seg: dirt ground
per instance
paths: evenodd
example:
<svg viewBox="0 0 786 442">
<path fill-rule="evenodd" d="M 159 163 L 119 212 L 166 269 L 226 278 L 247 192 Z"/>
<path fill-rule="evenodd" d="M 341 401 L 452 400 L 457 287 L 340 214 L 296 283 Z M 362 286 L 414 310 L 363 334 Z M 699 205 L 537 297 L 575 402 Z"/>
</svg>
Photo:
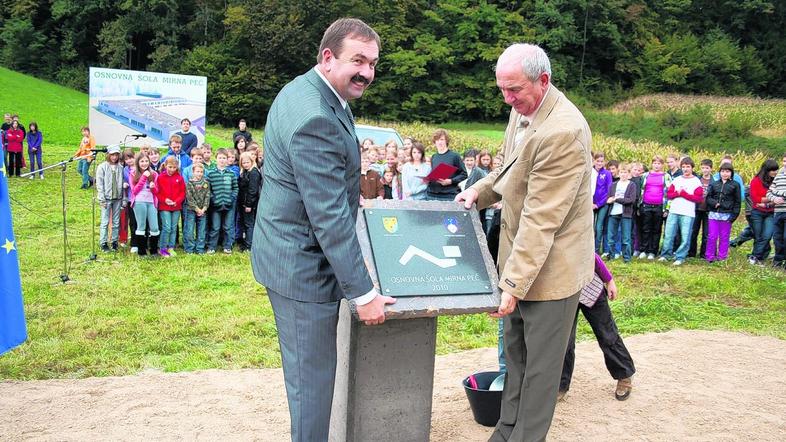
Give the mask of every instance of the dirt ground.
<svg viewBox="0 0 786 442">
<path fill-rule="evenodd" d="M 625 340 L 637 367 L 632 396 L 623 403 L 613 399 L 614 383 L 606 371 L 600 351 L 593 341 L 578 344 L 575 379 L 566 401 L 558 404 L 549 438 L 553 440 L 757 440 L 782 440 L 786 431 L 786 340 L 725 332 L 673 331 L 665 333 L 634 336 Z M 214 370 L 172 374 L 148 371 L 136 376 L 23 382 L 0 381 L 0 440 L 288 440 L 289 421 L 281 369 L 218 371 Z M 431 435 L 433 441 L 486 441 L 491 430 L 474 422 L 460 381 L 469 373 L 496 367 L 496 349 L 483 349 L 437 357 Z"/>
</svg>

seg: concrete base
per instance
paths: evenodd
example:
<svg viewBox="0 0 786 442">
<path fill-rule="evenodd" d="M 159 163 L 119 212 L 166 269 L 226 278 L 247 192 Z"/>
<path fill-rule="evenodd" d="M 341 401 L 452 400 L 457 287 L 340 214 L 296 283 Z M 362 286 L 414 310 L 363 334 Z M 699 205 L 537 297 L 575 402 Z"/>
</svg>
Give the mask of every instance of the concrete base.
<svg viewBox="0 0 786 442">
<path fill-rule="evenodd" d="M 338 361 L 330 428 L 330 441 L 428 441 L 430 432 L 437 323 L 436 317 L 417 318 L 402 320 L 387 320 L 384 324 L 376 326 L 366 326 L 354 320 L 347 303 L 343 300 L 340 313 L 337 340 Z"/>
</svg>

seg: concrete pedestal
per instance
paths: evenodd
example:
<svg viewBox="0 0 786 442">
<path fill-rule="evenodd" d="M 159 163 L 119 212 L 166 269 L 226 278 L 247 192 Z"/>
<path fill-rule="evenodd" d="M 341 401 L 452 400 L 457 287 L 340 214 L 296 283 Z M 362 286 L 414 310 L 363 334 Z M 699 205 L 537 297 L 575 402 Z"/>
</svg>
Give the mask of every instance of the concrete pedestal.
<svg viewBox="0 0 786 442">
<path fill-rule="evenodd" d="M 353 315 L 346 300 L 342 302 L 337 333 L 337 368 L 329 439 L 336 442 L 383 441 L 429 441 L 436 343 L 437 317 L 441 315 L 456 315 L 496 311 L 500 301 L 496 269 L 487 248 L 478 213 L 474 210 L 469 212 L 473 228 L 465 234 L 476 236 L 490 282 L 487 292 L 475 294 L 449 295 L 429 293 L 398 297 L 396 303 L 386 306 L 386 320 L 382 325 L 366 326 Z M 441 211 L 464 211 L 462 204 L 451 202 L 379 200 L 367 200 L 364 210 L 375 208 Z M 369 274 L 379 290 L 379 281 L 367 226 L 362 212 L 357 219 L 358 239 Z M 400 238 L 418 245 L 419 238 Z"/>
<path fill-rule="evenodd" d="M 353 319 L 346 301 L 341 306 L 337 340 L 338 360 L 330 432 L 330 441 L 340 442 L 379 441 L 429 441 L 436 342 L 437 317 L 429 317 L 401 320 L 388 320 L 379 326 L 367 326 Z"/>
</svg>

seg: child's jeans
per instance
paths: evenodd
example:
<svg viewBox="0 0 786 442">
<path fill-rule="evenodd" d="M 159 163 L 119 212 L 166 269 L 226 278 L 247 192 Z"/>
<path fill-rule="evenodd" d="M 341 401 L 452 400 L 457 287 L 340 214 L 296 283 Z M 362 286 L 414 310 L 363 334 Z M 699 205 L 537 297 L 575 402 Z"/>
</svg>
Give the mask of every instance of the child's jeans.
<svg viewBox="0 0 786 442">
<path fill-rule="evenodd" d="M 152 202 L 145 202 L 135 201 L 133 208 L 137 224 L 135 232 L 136 235 L 144 236 L 147 228 L 151 237 L 160 235 L 158 219 L 158 212 L 155 206 Z"/>
<path fill-rule="evenodd" d="M 120 213 L 122 209 L 122 200 L 110 200 L 105 202 L 105 206 L 101 206 L 100 235 L 99 243 L 103 245 L 108 243 L 108 234 L 107 230 L 111 219 L 111 226 L 112 230 L 111 235 L 111 242 L 113 243 L 118 241 L 120 222 Z"/>
<path fill-rule="evenodd" d="M 677 260 L 684 261 L 687 257 L 690 246 L 690 237 L 694 218 L 689 216 L 670 213 L 667 217 L 661 256 L 668 258 L 675 257 Z M 681 242 L 675 253 L 673 249 L 677 230 L 679 230 Z"/>
<path fill-rule="evenodd" d="M 729 221 L 725 221 L 710 219 L 708 221 L 708 242 L 705 257 L 708 261 L 720 261 L 724 260 L 728 257 L 729 241 L 732 223 Z"/>
<path fill-rule="evenodd" d="M 174 248 L 176 244 L 176 233 L 177 227 L 180 217 L 180 211 L 178 210 L 171 211 L 161 210 L 159 213 L 161 217 L 161 237 L 159 243 L 159 247 L 162 249 Z"/>
<path fill-rule="evenodd" d="M 77 169 L 78 173 L 82 176 L 82 186 L 87 187 L 90 182 L 89 170 L 90 164 L 86 159 L 79 159 L 77 165 Z"/>
<path fill-rule="evenodd" d="M 595 242 L 595 251 L 598 253 L 603 253 L 603 239 L 604 227 L 606 227 L 607 218 L 607 214 L 609 210 L 609 204 L 604 204 L 604 205 L 595 210 L 595 220 L 594 224 Z"/>
<path fill-rule="evenodd" d="M 208 243 L 208 249 L 213 251 L 217 250 L 219 231 L 223 231 L 223 236 L 224 242 L 223 246 L 224 250 L 232 248 L 234 241 L 234 214 L 235 212 L 233 208 L 227 209 L 216 209 L 212 212 L 210 222 L 211 226 Z"/>
<path fill-rule="evenodd" d="M 253 236 L 253 232 L 255 227 L 256 215 L 256 207 L 250 212 L 245 212 L 245 208 L 239 207 L 242 211 L 240 216 L 241 220 L 240 226 L 242 234 L 242 245 L 245 250 L 250 250 L 252 245 Z"/>
<path fill-rule="evenodd" d="M 32 173 L 39 169 L 40 176 L 43 176 L 43 171 L 40 171 L 43 168 L 42 163 L 42 150 L 39 146 L 35 152 L 28 150 L 30 165 L 30 172 Z M 37 168 L 36 166 L 37 163 Z"/>
<path fill-rule="evenodd" d="M 206 213 L 199 217 L 194 210 L 187 209 L 185 215 L 183 235 L 183 243 L 185 252 L 190 253 L 204 253 L 205 247 L 207 217 Z"/>
<path fill-rule="evenodd" d="M 631 242 L 632 226 L 632 218 L 626 218 L 621 215 L 611 215 L 609 217 L 607 233 L 607 241 L 609 245 L 609 248 L 614 254 L 618 248 L 617 246 L 618 230 L 621 226 L 621 241 L 622 245 L 621 249 L 623 258 L 626 262 L 630 261 L 632 252 Z"/>
</svg>

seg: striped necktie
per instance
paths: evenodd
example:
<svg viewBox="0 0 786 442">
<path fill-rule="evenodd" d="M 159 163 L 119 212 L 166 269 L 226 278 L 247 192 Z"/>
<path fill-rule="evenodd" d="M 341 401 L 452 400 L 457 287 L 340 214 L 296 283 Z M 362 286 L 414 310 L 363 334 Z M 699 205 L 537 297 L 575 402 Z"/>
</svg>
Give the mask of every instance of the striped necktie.
<svg viewBox="0 0 786 442">
<path fill-rule="evenodd" d="M 353 130 L 354 133 L 355 129 L 355 122 L 353 114 L 348 104 L 347 104 L 345 108 L 345 110 L 349 118 L 349 120 Z"/>
</svg>

